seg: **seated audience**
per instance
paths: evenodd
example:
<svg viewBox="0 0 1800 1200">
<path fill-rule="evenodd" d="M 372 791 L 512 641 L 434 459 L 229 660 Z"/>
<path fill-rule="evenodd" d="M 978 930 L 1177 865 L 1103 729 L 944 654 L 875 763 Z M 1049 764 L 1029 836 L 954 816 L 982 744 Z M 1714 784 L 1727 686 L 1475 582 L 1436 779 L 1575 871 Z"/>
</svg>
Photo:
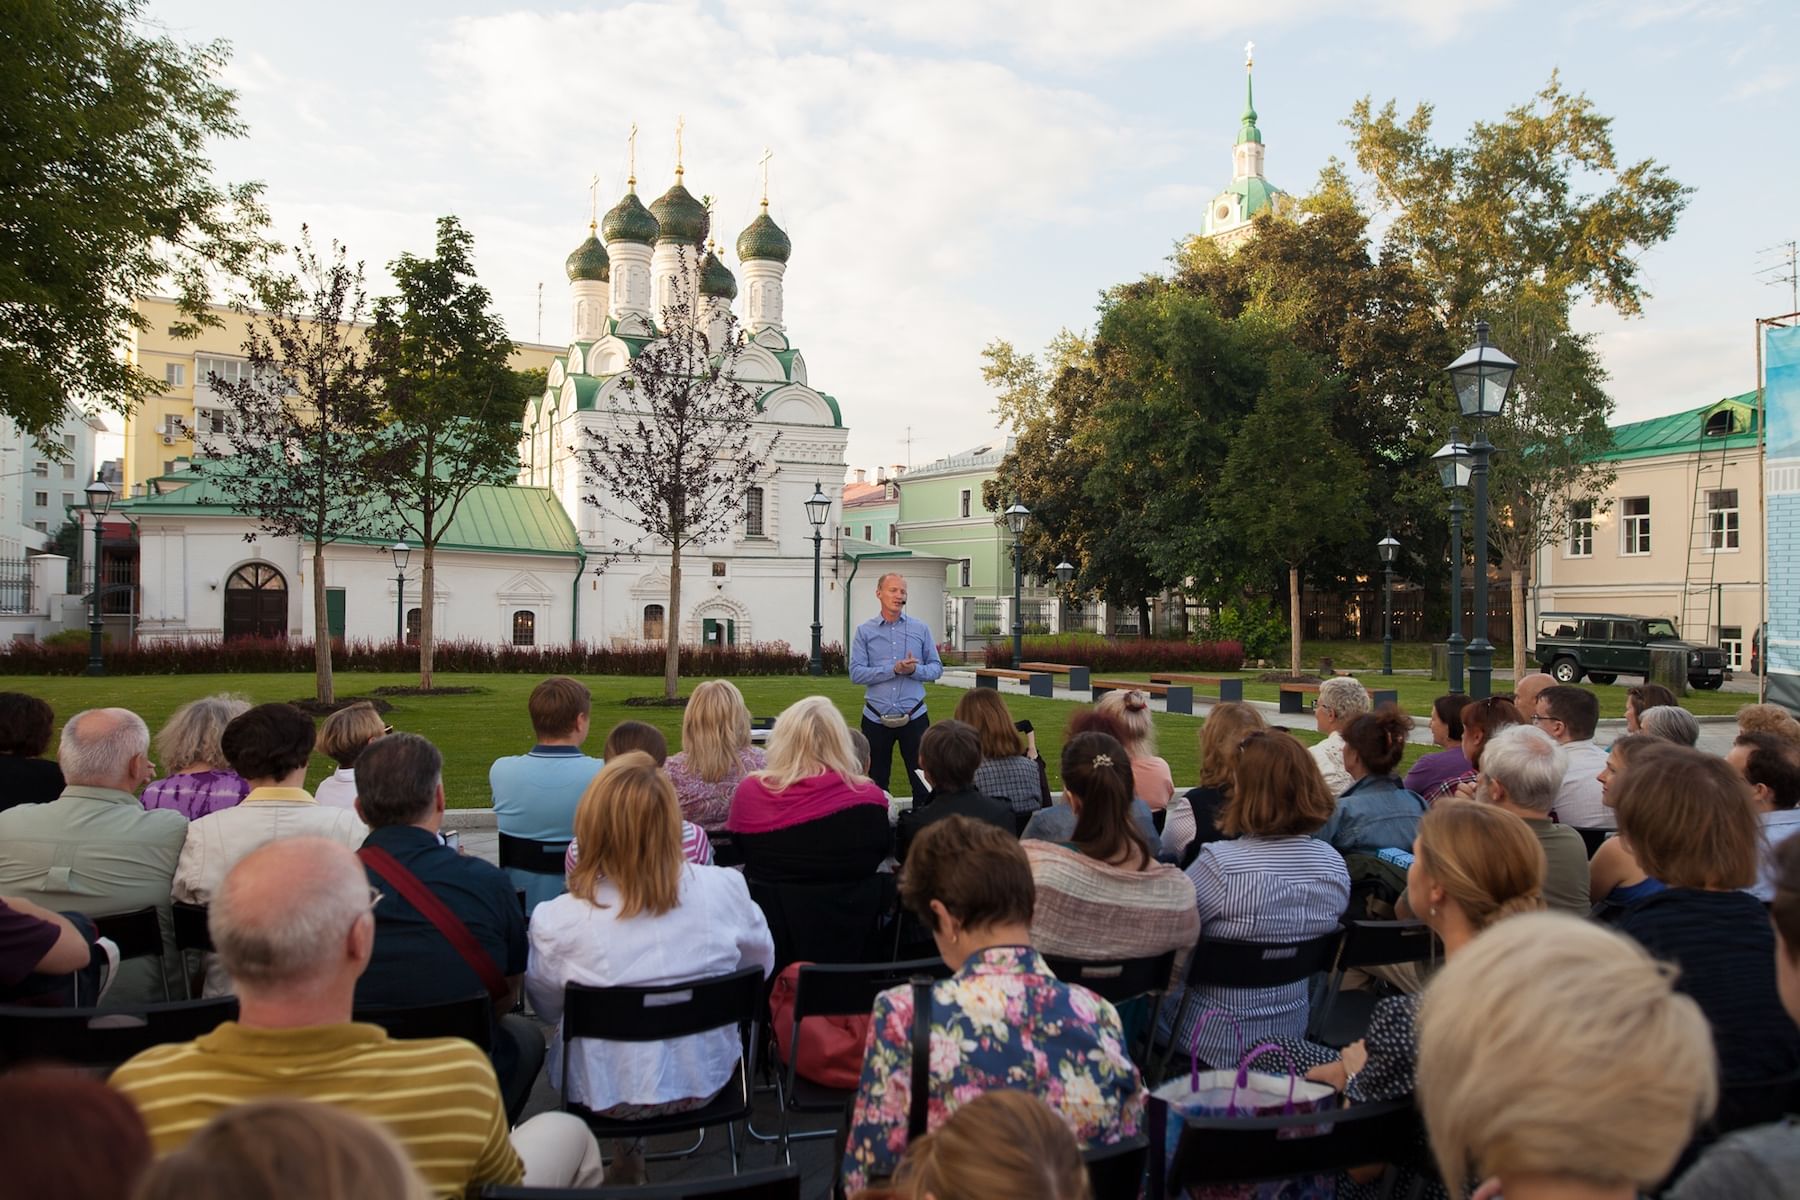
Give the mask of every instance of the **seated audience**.
<svg viewBox="0 0 1800 1200">
<path fill-rule="evenodd" d="M 1551 687 L 1557 685 L 1554 677 L 1544 672 L 1529 672 L 1518 681 L 1511 701 L 1521 715 L 1524 723 L 1530 723 L 1537 710 L 1537 700 Z"/>
<path fill-rule="evenodd" d="M 1458 795 L 1468 799 L 1474 799 L 1479 777 L 1480 750 L 1486 741 L 1501 730 L 1525 723 L 1512 701 L 1502 695 L 1469 702 L 1460 713 L 1463 728 L 1462 747 L 1471 769 L 1465 774 L 1442 782 L 1421 795 L 1428 806 L 1447 795 Z"/>
<path fill-rule="evenodd" d="M 909 1146 L 890 1185 L 863 1190 L 855 1200 L 1090 1200 L 1091 1190 L 1080 1147 L 1066 1122 L 1040 1098 L 1020 1090 L 996 1090 L 980 1094 L 958 1108 L 940 1127 Z"/>
<path fill-rule="evenodd" d="M 1460 693 L 1451 693 L 1438 697 L 1433 703 L 1430 727 L 1434 745 L 1441 748 L 1421 757 L 1408 771 L 1404 780 L 1405 788 L 1424 798 L 1442 784 L 1468 775 L 1474 769 L 1462 747 L 1463 731 L 1462 712 L 1469 702 L 1469 697 Z"/>
<path fill-rule="evenodd" d="M 1199 785 L 1172 801 L 1162 833 L 1161 847 L 1164 854 L 1184 863 L 1200 845 L 1223 839 L 1217 820 L 1229 796 L 1239 745 L 1249 732 L 1268 728 L 1259 711 L 1247 703 L 1227 701 L 1211 706 L 1199 731 L 1200 775 Z"/>
<path fill-rule="evenodd" d="M 227 693 L 194 700 L 178 708 L 159 733 L 154 747 L 169 774 L 146 785 L 141 800 L 145 809 L 171 809 L 192 820 L 239 804 L 253 786 L 232 768 L 221 744 L 226 726 L 251 708 L 247 700 Z"/>
<path fill-rule="evenodd" d="M 1800 1070 L 1800 1033 L 1782 1010 L 1776 989 L 1772 935 L 1765 907 L 1745 890 L 1756 881 L 1763 830 L 1748 783 L 1723 760 L 1696 750 L 1664 745 L 1647 750 L 1618 785 L 1617 808 L 1621 838 L 1647 873 L 1663 882 L 1667 890 L 1640 900 L 1619 918 L 1616 928 L 1638 940 L 1651 954 L 1681 968 L 1675 985 L 1697 1001 L 1712 1027 L 1724 1084 L 1769 1080 Z"/>
<path fill-rule="evenodd" d="M 381 1027 L 351 1021 L 355 985 L 371 956 L 375 934 L 374 904 L 380 901 L 355 854 L 334 842 L 304 836 L 272 842 L 246 855 L 227 877 L 209 909 L 209 932 L 240 997 L 240 1016 L 190 1042 L 154 1046 L 121 1065 L 109 1080 L 144 1112 L 154 1151 L 163 1156 L 178 1150 L 218 1113 L 242 1104 L 277 1098 L 322 1100 L 382 1124 L 406 1150 L 435 1197 L 460 1197 L 493 1183 L 556 1187 L 597 1185 L 602 1177 L 599 1149 L 580 1118 L 557 1112 L 540 1114 L 509 1132 L 501 1096 L 489 1058 L 463 1038 L 391 1039 Z"/>
<path fill-rule="evenodd" d="M 490 998 L 490 1054 L 509 1116 L 521 1112 L 545 1058 L 544 1036 L 536 1023 L 514 1011 L 527 961 L 526 923 L 510 879 L 493 864 L 446 847 L 438 837 L 445 810 L 441 754 L 429 741 L 413 733 L 396 733 L 371 744 L 359 757 L 356 811 L 370 828 L 360 854 L 371 886 L 382 895 L 374 907 L 374 943 L 368 965 L 354 986 L 358 1008 L 407 1008 L 483 994 Z M 446 910 L 441 922 L 408 896 L 420 888 Z"/>
<path fill-rule="evenodd" d="M 395 1139 L 381 1127 L 360 1116 L 328 1104 L 276 1099 L 225 1109 L 199 1130 L 182 1148 L 160 1159 L 146 1172 L 134 1200 L 427 1200 L 425 1183 Z"/>
<path fill-rule="evenodd" d="M 1022 839 L 1041 839 L 1053 841 L 1069 841 L 1078 819 L 1064 797 L 1064 802 L 1054 804 L 1033 814 L 1020 835 Z M 1065 730 L 1065 744 L 1081 734 L 1089 732 L 1105 733 L 1124 745 L 1124 728 L 1114 716 L 1094 709 L 1081 708 L 1072 715 Z M 1134 795 L 1131 806 L 1131 818 L 1148 844 L 1157 845 L 1160 837 L 1152 811 L 1142 798 Z"/>
<path fill-rule="evenodd" d="M 1046 765 L 1036 752 L 1034 735 L 1019 732 L 998 689 L 978 688 L 968 689 L 959 699 L 955 709 L 955 718 L 970 725 L 978 734 L 982 756 L 973 784 L 982 794 L 1006 802 L 1016 815 L 1015 830 L 1022 830 L 1030 815 L 1051 803 Z"/>
<path fill-rule="evenodd" d="M 1616 916 L 1616 911 L 1663 890 L 1665 885 L 1645 873 L 1623 840 L 1614 835 L 1605 840 L 1594 853 L 1589 864 L 1590 894 L 1597 915 L 1609 920 Z M 1661 740 L 1646 733 L 1621 735 L 1609 749 L 1606 766 L 1599 775 L 1604 801 L 1610 808 L 1615 806 L 1618 787 L 1635 759 Z"/>
<path fill-rule="evenodd" d="M 135 1105 L 101 1081 L 75 1070 L 52 1065 L 14 1069 L 0 1076 L 0 1111 L 7 1115 L 0 1123 L 0 1161 L 5 1163 L 5 1179 L 0 1192 L 11 1200 L 126 1200 L 152 1159 L 151 1144 Z"/>
<path fill-rule="evenodd" d="M 1169 764 L 1155 753 L 1155 729 L 1148 696 L 1140 690 L 1105 692 L 1095 706 L 1098 711 L 1115 718 L 1126 734 L 1121 741 L 1131 758 L 1135 795 L 1146 803 L 1153 813 L 1164 812 L 1175 791 Z"/>
<path fill-rule="evenodd" d="M 911 808 L 899 816 L 896 831 L 896 859 L 904 863 L 907 848 L 923 827 L 956 814 L 983 821 L 1016 836 L 1017 831 L 1012 808 L 1005 801 L 985 796 L 975 787 L 974 779 L 981 760 L 981 741 L 973 728 L 959 720 L 951 719 L 927 727 L 918 750 L 920 768 L 931 791 L 916 798 Z"/>
<path fill-rule="evenodd" d="M 80 914 L 65 915 L 51 912 L 19 897 L 0 897 L 0 1004 L 44 1006 L 94 1007 L 118 963 L 118 948 L 109 940 L 96 938 L 92 924 Z"/>
<path fill-rule="evenodd" d="M 1605 765 L 1606 753 L 1594 740 L 1599 708 L 1596 693 L 1571 685 L 1558 685 L 1545 689 L 1538 698 L 1532 718 L 1533 726 L 1553 738 L 1563 749 L 1566 760 L 1565 774 L 1552 809 L 1558 822 L 1576 828 L 1615 829 L 1615 814 L 1603 804 L 1597 775 Z"/>
<path fill-rule="evenodd" d="M 16 692 L 0 692 L 0 810 L 23 804 L 49 803 L 59 797 L 66 783 L 56 762 L 41 757 L 48 748 L 53 733 L 54 713 L 50 706 L 38 697 Z"/>
<path fill-rule="evenodd" d="M 1679 745 L 1692 747 L 1698 743 L 1700 730 L 1696 718 L 1686 710 L 1675 705 L 1663 705 L 1645 709 L 1638 720 L 1642 734 Z"/>
<path fill-rule="evenodd" d="M 1333 812 L 1333 800 L 1307 748 L 1286 733 L 1257 731 L 1245 736 L 1230 798 L 1220 817 L 1220 830 L 1233 839 L 1205 844 L 1185 873 L 1194 886 L 1203 939 L 1291 944 L 1305 941 L 1336 930 L 1349 902 L 1349 877 L 1342 855 L 1314 836 Z M 1184 1051 L 1195 1044 L 1194 1032 L 1202 1013 L 1216 1007 L 1237 1020 L 1246 1046 L 1270 1037 L 1302 1037 L 1309 1013 L 1305 982 L 1268 988 L 1202 988 L 1172 1042 Z M 1214 1066 L 1235 1066 L 1239 1042 L 1230 1025 L 1215 1021 L 1207 1023 L 1197 1043 L 1200 1059 Z"/>
<path fill-rule="evenodd" d="M 52 803 L 15 806 L 0 813 L 0 895 L 27 896 L 48 910 L 97 916 L 157 906 L 167 919 L 172 880 L 188 827 L 187 819 L 170 810 L 145 811 L 136 794 L 154 775 L 147 728 L 139 716 L 119 707 L 78 712 L 64 725 L 58 753 L 66 784 L 62 796 Z M 172 944 L 172 927 L 166 924 L 165 965 L 145 956 L 121 963 L 107 1000 L 121 1005 L 162 999 L 162 964 L 175 979 L 181 970 Z"/>
<path fill-rule="evenodd" d="M 1421 798 L 1403 786 L 1393 772 L 1403 757 L 1412 721 L 1403 711 L 1389 705 L 1378 712 L 1359 715 L 1342 730 L 1342 761 L 1353 783 L 1340 794 L 1330 819 L 1317 835 L 1343 854 L 1374 854 L 1383 849 L 1410 847 L 1421 815 L 1427 810 Z"/>
<path fill-rule="evenodd" d="M 978 1094 L 999 1089 L 1020 1089 L 1046 1098 L 1086 1149 L 1137 1136 L 1145 1102 L 1138 1072 L 1127 1056 L 1117 1013 L 1103 998 L 1056 980 L 1029 942 L 1035 892 L 1028 860 L 1019 842 L 999 829 L 958 816 L 927 827 L 914 844 L 900 882 L 902 901 L 928 928 L 953 976 L 931 985 L 928 1046 L 930 1092 L 926 1105 L 926 1128 L 933 1131 Z M 894 1172 L 906 1147 L 912 1092 L 914 988 L 902 985 L 876 997 L 842 1167 L 847 1193 Z"/>
<path fill-rule="evenodd" d="M 1526 913 L 1506 920 L 1479 936 L 1445 968 L 1426 991 L 1418 1018 L 1418 1100 L 1442 1177 L 1462 1196 L 1465 1180 L 1484 1180 L 1477 1196 L 1527 1200 L 1545 1197 L 1630 1200 L 1651 1190 L 1670 1170 L 1699 1121 L 1712 1111 L 1718 1090 L 1706 1023 L 1691 1000 L 1674 992 L 1669 975 L 1632 943 L 1597 925 L 1558 913 Z"/>
<path fill-rule="evenodd" d="M 681 853 L 681 810 L 672 784 L 646 753 L 626 752 L 610 758 L 577 810 L 577 830 L 584 849 L 564 895 L 544 903 L 532 917 L 527 987 L 535 1011 L 545 1022 L 560 1022 L 566 985 L 649 986 L 717 976 L 754 966 L 767 976 L 774 962 L 774 945 L 764 915 L 751 900 L 743 875 L 731 869 L 694 865 Z M 671 1041 L 642 1043 L 582 1039 L 565 1048 L 559 1037 L 551 1046 L 550 1078 L 566 1100 L 606 1117 L 639 1118 L 703 1107 L 731 1080 L 741 1053 L 736 1028 L 724 1028 Z M 642 1178 L 641 1144 L 624 1146 L 612 1172 L 617 1182 Z"/>
<path fill-rule="evenodd" d="M 584 684 L 562 675 L 543 680 L 533 691 L 527 704 L 536 743 L 527 754 L 500 758 L 490 768 L 490 783 L 498 832 L 511 837 L 553 844 L 565 844 L 572 840 L 574 813 L 587 787 L 602 766 L 602 760 L 584 755 L 580 749 L 590 731 L 591 695 Z M 528 912 L 564 890 L 564 874 L 507 866 L 506 871 L 514 886 L 526 892 Z"/>
<path fill-rule="evenodd" d="M 1669 1200 L 1785 1200 L 1793 1194 L 1795 1180 L 1800 1177 L 1800 1118 L 1789 1116 L 1780 1121 L 1732 1133 L 1707 1150 L 1697 1163 L 1665 1194 Z M 1800 839 L 1783 843 L 1776 851 L 1774 869 L 1776 883 L 1771 911 L 1775 935 L 1775 967 L 1778 992 L 1789 1019 L 1800 1023 Z"/>
<path fill-rule="evenodd" d="M 629 720 L 618 723 L 610 730 L 603 746 L 603 759 L 610 761 L 614 756 L 636 751 L 648 754 L 657 768 L 664 768 L 668 758 L 666 737 L 659 729 L 644 722 Z M 695 823 L 684 819 L 682 823 L 682 843 L 684 855 L 697 865 L 713 865 L 712 845 L 706 831 Z M 579 840 L 571 840 L 565 859 L 565 875 L 574 868 Z"/>
<path fill-rule="evenodd" d="M 679 796 L 683 818 L 709 833 L 725 828 L 733 794 L 744 777 L 767 766 L 763 750 L 751 744 L 751 714 L 738 688 L 728 680 L 710 679 L 695 686 L 682 715 L 681 751 L 668 758 L 665 768 Z"/>
<path fill-rule="evenodd" d="M 1493 804 L 1522 818 L 1544 848 L 1547 864 L 1544 895 L 1547 907 L 1584 916 L 1590 912 L 1588 855 L 1582 838 L 1573 828 L 1552 821 L 1549 815 L 1568 767 L 1564 750 L 1547 734 L 1531 726 L 1520 726 L 1500 731 L 1482 747 L 1480 780 L 1475 798 L 1480 802 Z M 1417 912 L 1405 911 L 1402 916 L 1415 916 Z"/>
<path fill-rule="evenodd" d="M 1680 702 L 1671 690 L 1660 684 L 1646 682 L 1628 689 L 1624 713 L 1627 733 L 1634 734 L 1645 732 L 1641 724 L 1642 714 L 1653 707 L 1677 706 Z"/>
<path fill-rule="evenodd" d="M 1312 746 L 1310 752 L 1332 796 L 1341 795 L 1354 781 L 1345 768 L 1343 757 L 1343 731 L 1357 717 L 1370 711 L 1371 699 L 1367 690 L 1358 680 L 1345 676 L 1334 676 L 1322 681 L 1314 706 L 1316 728 L 1325 738 Z"/>
<path fill-rule="evenodd" d="M 1782 705 L 1771 703 L 1759 703 L 1742 706 L 1737 713 L 1738 730 L 1743 733 L 1758 732 L 1772 733 L 1800 748 L 1800 721 Z"/>
<path fill-rule="evenodd" d="M 356 799 L 355 764 L 362 751 L 379 738 L 392 731 L 372 703 L 358 702 L 337 710 L 326 719 L 319 731 L 319 749 L 337 764 L 332 774 L 320 782 L 315 792 L 315 801 L 323 807 L 352 809 Z"/>
<path fill-rule="evenodd" d="M 1749 782 L 1761 823 L 1769 852 L 1800 829 L 1800 754 L 1800 746 L 1768 731 L 1739 734 L 1725 759 Z M 1758 882 L 1749 890 L 1765 903 L 1774 899 L 1774 880 L 1770 853 L 1760 854 Z"/>
</svg>

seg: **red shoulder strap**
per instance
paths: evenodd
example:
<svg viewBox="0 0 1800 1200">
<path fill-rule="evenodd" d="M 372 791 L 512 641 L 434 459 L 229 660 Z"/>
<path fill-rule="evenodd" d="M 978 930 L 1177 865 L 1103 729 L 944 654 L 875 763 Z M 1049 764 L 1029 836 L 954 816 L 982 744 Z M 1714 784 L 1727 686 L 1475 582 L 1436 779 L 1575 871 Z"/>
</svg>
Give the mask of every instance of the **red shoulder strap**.
<svg viewBox="0 0 1800 1200">
<path fill-rule="evenodd" d="M 511 990 L 502 972 L 464 923 L 412 873 L 385 849 L 366 845 L 357 852 L 365 865 L 388 883 L 433 924 L 478 976 L 492 999 L 498 1003 L 509 997 Z"/>
</svg>

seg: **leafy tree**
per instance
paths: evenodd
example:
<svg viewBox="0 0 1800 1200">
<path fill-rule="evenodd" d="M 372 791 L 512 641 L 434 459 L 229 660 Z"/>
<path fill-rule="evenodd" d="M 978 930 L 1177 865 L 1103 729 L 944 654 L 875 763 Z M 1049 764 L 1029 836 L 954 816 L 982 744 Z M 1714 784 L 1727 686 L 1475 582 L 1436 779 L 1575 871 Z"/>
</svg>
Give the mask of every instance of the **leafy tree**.
<svg viewBox="0 0 1800 1200">
<path fill-rule="evenodd" d="M 475 279 L 472 238 L 454 215 L 438 218 L 435 254 L 427 259 L 405 252 L 389 266 L 400 293 L 376 300 L 370 339 L 371 362 L 381 385 L 383 440 L 392 458 L 380 481 L 391 507 L 388 515 L 423 550 L 420 638 L 420 687 L 433 686 L 435 551 L 467 496 L 477 487 L 513 483 L 519 469 L 520 381 L 507 365 L 512 348 L 500 318 L 490 311 L 490 294 Z"/>
<path fill-rule="evenodd" d="M 345 248 L 334 240 L 328 259 L 319 256 L 305 226 L 295 252 L 298 274 L 267 276 L 256 288 L 259 310 L 240 303 L 249 321 L 244 347 L 249 371 L 239 380 L 210 376 L 210 385 L 233 409 L 211 455 L 220 461 L 206 472 L 232 509 L 253 518 L 261 532 L 311 543 L 316 694 L 326 704 L 334 700 L 333 666 L 324 563 L 325 547 L 341 538 L 375 533 L 381 497 L 371 481 L 387 472 L 385 447 L 375 439 L 378 410 L 374 377 L 361 329 L 369 311 L 361 263 L 349 264 Z"/>
<path fill-rule="evenodd" d="M 259 184 L 222 186 L 211 181 L 208 142 L 244 132 L 234 112 L 234 93 L 214 81 L 229 57 L 224 42 L 193 45 L 145 33 L 142 0 L 18 0 L 0 7 L 0 183 L 6 213 L 0 220 L 0 411 L 41 439 L 70 412 L 105 404 L 125 414 L 162 386 L 117 354 L 121 329 L 148 327 L 133 307 L 136 296 L 173 287 L 183 316 L 173 332 L 190 336 L 220 320 L 206 309 L 211 273 L 252 271 L 266 251 Z M 61 454 L 60 444 L 42 443 L 48 453 Z"/>
<path fill-rule="evenodd" d="M 575 451 L 590 491 L 583 498 L 615 521 L 622 532 L 613 538 L 607 559 L 640 558 L 653 549 L 665 549 L 669 565 L 669 596 L 665 628 L 664 697 L 677 698 L 679 670 L 682 550 L 713 541 L 732 530 L 748 490 L 761 476 L 780 434 L 765 438 L 756 428 L 759 393 L 737 377 L 744 342 L 729 308 L 709 314 L 699 303 L 694 273 L 684 260 L 672 300 L 663 309 L 659 335 L 630 360 L 612 397 L 606 428 L 593 434 L 590 446 Z"/>
</svg>

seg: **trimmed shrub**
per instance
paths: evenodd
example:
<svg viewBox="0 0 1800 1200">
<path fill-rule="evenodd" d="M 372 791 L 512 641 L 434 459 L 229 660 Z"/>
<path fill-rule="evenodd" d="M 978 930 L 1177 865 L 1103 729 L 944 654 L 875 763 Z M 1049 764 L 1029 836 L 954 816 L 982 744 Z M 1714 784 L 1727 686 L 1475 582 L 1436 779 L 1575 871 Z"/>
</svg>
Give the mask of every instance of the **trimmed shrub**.
<svg viewBox="0 0 1800 1200">
<path fill-rule="evenodd" d="M 1094 670 L 1142 673 L 1153 671 L 1233 672 L 1241 669 L 1246 655 L 1241 641 L 1191 642 L 1175 640 L 1109 639 L 1088 634 L 1023 639 L 1024 660 L 1082 665 Z M 983 665 L 994 668 L 1008 667 L 1011 661 L 1011 641 L 987 645 Z"/>
</svg>

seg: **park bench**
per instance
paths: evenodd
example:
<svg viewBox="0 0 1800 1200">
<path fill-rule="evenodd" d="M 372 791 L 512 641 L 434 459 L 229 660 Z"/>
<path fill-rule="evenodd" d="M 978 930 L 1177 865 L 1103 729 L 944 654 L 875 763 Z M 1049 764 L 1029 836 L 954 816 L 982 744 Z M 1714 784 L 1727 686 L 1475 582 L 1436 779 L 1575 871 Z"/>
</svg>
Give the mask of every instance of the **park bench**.
<svg viewBox="0 0 1800 1200">
<path fill-rule="evenodd" d="M 1184 684 L 1216 687 L 1219 700 L 1241 702 L 1243 698 L 1243 682 L 1242 678 L 1197 674 L 1173 673 L 1160 673 L 1150 675 L 1151 682 L 1161 684 Z"/>
<path fill-rule="evenodd" d="M 1090 686 L 1090 668 L 1082 665 L 1049 663 L 1043 662 L 1021 662 L 1021 669 L 1048 673 L 1054 675 L 1068 675 L 1068 686 L 1069 690 L 1088 690 Z"/>
<path fill-rule="evenodd" d="M 1172 713 L 1193 715 L 1193 693 L 1192 686 L 1121 680 L 1095 680 L 1091 682 L 1092 699 L 1096 701 L 1107 692 L 1117 690 L 1122 691 L 1137 690 L 1150 695 L 1162 697 L 1165 701 L 1165 711 Z"/>
<path fill-rule="evenodd" d="M 1053 697 L 1053 681 L 1050 675 L 1042 672 L 981 667 L 976 670 L 976 687 L 998 689 L 1000 679 L 1007 679 L 1026 683 L 1030 694 L 1037 697 L 1048 698 Z"/>
<path fill-rule="evenodd" d="M 1301 697 L 1311 694 L 1316 697 L 1320 689 L 1320 684 L 1294 683 L 1279 683 L 1279 711 L 1284 714 L 1298 714 L 1308 710 Z M 1369 689 L 1373 709 L 1379 709 L 1385 705 L 1398 705 L 1398 694 L 1396 689 Z"/>
</svg>

